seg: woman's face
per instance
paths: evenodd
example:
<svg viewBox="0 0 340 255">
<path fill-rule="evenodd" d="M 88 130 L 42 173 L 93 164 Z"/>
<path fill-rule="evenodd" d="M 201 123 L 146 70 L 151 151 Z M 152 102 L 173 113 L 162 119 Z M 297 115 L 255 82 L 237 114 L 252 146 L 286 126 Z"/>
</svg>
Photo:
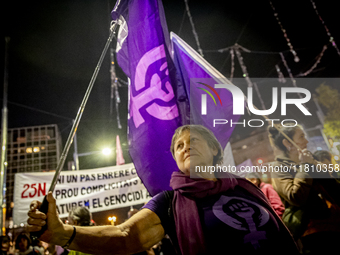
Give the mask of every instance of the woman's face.
<svg viewBox="0 0 340 255">
<path fill-rule="evenodd" d="M 292 138 L 293 138 L 293 140 L 302 150 L 307 148 L 308 140 L 306 139 L 306 135 L 304 131 L 301 128 L 297 127 L 295 133 Z"/>
<path fill-rule="evenodd" d="M 174 154 L 177 165 L 179 167 L 180 171 L 184 173 L 185 175 L 190 176 L 190 169 L 193 174 L 195 170 L 195 166 L 212 166 L 213 162 L 213 158 L 217 155 L 218 151 L 216 148 L 214 149 L 209 146 L 207 142 L 199 133 L 187 131 L 184 131 L 178 138 L 175 142 L 174 150 Z"/>
</svg>

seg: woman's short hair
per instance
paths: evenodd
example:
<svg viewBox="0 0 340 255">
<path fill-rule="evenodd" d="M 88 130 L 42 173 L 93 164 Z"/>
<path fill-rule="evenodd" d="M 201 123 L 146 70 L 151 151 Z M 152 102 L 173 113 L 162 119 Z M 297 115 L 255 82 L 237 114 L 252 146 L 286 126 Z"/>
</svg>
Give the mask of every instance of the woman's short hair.
<svg viewBox="0 0 340 255">
<path fill-rule="evenodd" d="M 92 215 L 88 208 L 79 206 L 81 207 L 75 207 L 69 212 L 69 216 L 73 221 L 77 221 L 78 225 L 81 226 L 91 226 L 92 224 Z"/>
<path fill-rule="evenodd" d="M 221 145 L 218 141 L 213 133 L 208 129 L 201 125 L 185 125 L 178 128 L 177 128 L 172 138 L 170 149 L 171 153 L 175 159 L 175 155 L 174 148 L 176 142 L 183 132 L 187 131 L 192 132 L 194 132 L 200 134 L 207 142 L 210 148 L 215 149 L 215 147 L 218 151 L 217 155 L 213 157 L 213 165 L 220 164 L 223 162 L 223 150 Z"/>
<path fill-rule="evenodd" d="M 294 136 L 297 129 L 298 128 L 303 129 L 301 125 L 293 125 L 296 123 L 288 123 L 284 126 L 280 125 L 278 125 L 275 127 L 268 126 L 269 138 L 270 142 L 272 146 L 277 148 L 284 152 L 286 154 L 289 152 L 283 143 L 283 139 L 288 139 L 279 131 L 281 131 L 291 139 L 293 139 L 293 135 Z"/>
<path fill-rule="evenodd" d="M 16 237 L 15 244 L 15 248 L 18 249 L 19 249 L 19 244 L 22 239 L 26 239 L 27 241 L 27 248 L 29 248 L 30 247 L 32 242 L 31 243 L 31 239 L 28 233 L 23 232 L 21 233 Z"/>
</svg>

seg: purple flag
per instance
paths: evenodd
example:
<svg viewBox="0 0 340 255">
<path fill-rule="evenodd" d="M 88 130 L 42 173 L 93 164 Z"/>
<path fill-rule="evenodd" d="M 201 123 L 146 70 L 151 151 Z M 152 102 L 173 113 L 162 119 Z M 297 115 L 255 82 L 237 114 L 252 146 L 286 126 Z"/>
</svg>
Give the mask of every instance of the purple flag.
<svg viewBox="0 0 340 255">
<path fill-rule="evenodd" d="M 175 75 L 175 69 L 169 54 L 168 48 L 170 40 L 166 25 L 163 7 L 160 0 L 131 0 L 129 1 L 118 1 L 112 12 L 112 18 L 117 21 L 120 26 L 118 34 L 116 51 L 118 64 L 129 78 L 129 113 L 128 126 L 129 152 L 139 176 L 149 192 L 152 196 L 163 190 L 170 190 L 169 183 L 172 172 L 178 169 L 170 151 L 171 138 L 176 128 L 182 124 L 176 98 Z"/>
<path fill-rule="evenodd" d="M 231 122 L 236 123 L 240 116 L 238 115 L 233 115 L 233 100 L 231 92 L 224 88 L 215 88 L 215 84 L 228 84 L 232 85 L 232 83 L 228 80 L 179 37 L 175 34 L 171 32 L 171 39 L 174 57 L 173 58 L 178 72 L 179 72 L 190 102 L 190 124 L 200 124 L 211 130 L 224 148 L 227 144 L 235 126 L 236 125 L 231 126 Z M 215 119 L 219 119 L 218 124 L 214 123 Z"/>
</svg>

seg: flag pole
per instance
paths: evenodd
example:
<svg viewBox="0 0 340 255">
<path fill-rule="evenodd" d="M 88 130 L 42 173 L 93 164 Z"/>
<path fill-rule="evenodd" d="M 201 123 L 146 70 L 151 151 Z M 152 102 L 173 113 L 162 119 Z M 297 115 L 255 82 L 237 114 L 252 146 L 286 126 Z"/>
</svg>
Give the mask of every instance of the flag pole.
<svg viewBox="0 0 340 255">
<path fill-rule="evenodd" d="M 0 213 L 0 231 L 1 237 L 5 232 L 5 228 L 6 208 L 6 180 L 7 162 L 6 157 L 7 159 L 7 135 L 8 121 L 7 123 L 8 117 L 7 101 L 8 79 L 8 50 L 10 38 L 6 36 L 5 40 L 6 42 L 5 49 L 5 63 L 4 78 L 3 101 L 2 115 L 1 134 L 1 140 L 2 144 L 1 155 L 0 180 L 0 206 L 1 204 Z"/>
<path fill-rule="evenodd" d="M 62 153 L 57 166 L 53 179 L 50 186 L 49 191 L 53 192 L 57 183 L 60 173 L 63 167 L 70 147 L 74 138 L 76 132 L 85 107 L 97 76 L 105 56 L 113 38 L 116 26 L 116 22 L 113 23 L 110 28 L 110 33 L 93 74 L 85 94 L 76 116 L 75 120 L 74 120 L 72 128 L 70 132 Z M 48 203 L 45 196 L 42 204 L 40 207 L 39 211 L 46 213 L 48 208 Z M 37 239 L 47 228 L 47 224 L 38 232 L 31 233 L 33 239 Z"/>
<path fill-rule="evenodd" d="M 81 118 L 88 99 L 99 71 L 104 58 L 111 42 L 113 38 L 116 25 L 116 23 L 115 23 L 111 26 L 110 30 L 110 34 L 96 67 L 91 79 L 90 82 L 78 111 L 71 130 L 68 138 L 64 147 L 64 149 L 61 155 L 61 157 L 58 163 L 56 171 L 49 190 L 53 192 L 57 182 L 58 178 L 63 166 L 70 147 L 70 145 L 71 145 L 79 124 Z"/>
</svg>

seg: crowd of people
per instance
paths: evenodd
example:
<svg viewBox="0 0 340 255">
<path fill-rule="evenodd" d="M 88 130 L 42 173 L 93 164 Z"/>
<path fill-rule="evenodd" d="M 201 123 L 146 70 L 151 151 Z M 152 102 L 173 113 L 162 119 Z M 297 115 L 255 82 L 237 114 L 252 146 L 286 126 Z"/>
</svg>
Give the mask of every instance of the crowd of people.
<svg viewBox="0 0 340 255">
<path fill-rule="evenodd" d="M 1 255 L 9 254 L 20 255 L 44 255 L 45 253 L 45 248 L 41 241 L 37 240 L 33 241 L 32 240 L 30 236 L 30 233 L 26 232 L 20 232 L 16 237 L 13 245 L 11 238 L 7 235 L 1 236 L 1 245 L 2 243 L 1 251 Z"/>
<path fill-rule="evenodd" d="M 218 177 L 212 172 L 196 172 L 194 166 L 215 166 L 223 161 L 223 149 L 211 131 L 200 125 L 187 125 L 178 128 L 172 138 L 170 150 L 179 169 L 172 174 L 170 185 L 173 191 L 164 191 L 155 196 L 140 210 L 131 210 L 126 221 L 118 226 L 91 226 L 91 213 L 84 207 L 74 208 L 70 213 L 69 224 L 65 224 L 59 219 L 56 208 L 56 201 L 50 192 L 47 196 L 49 206 L 47 215 L 39 211 L 40 201 L 32 201 L 28 216 L 28 231 L 38 231 L 47 223 L 47 229 L 39 239 L 50 244 L 49 253 L 56 254 L 188 254 L 314 254 L 331 254 L 337 247 L 337 241 L 340 237 L 340 184 L 331 168 L 332 156 L 328 151 L 318 151 L 313 154 L 307 150 L 308 141 L 302 126 L 278 126 L 269 128 L 268 132 L 275 156 L 275 161 L 270 163 L 274 166 L 288 166 L 289 171 L 277 171 L 271 173 L 270 183 L 263 182 L 259 173 L 249 173 L 244 179 L 231 173 L 224 173 L 223 177 Z M 24 235 L 19 235 L 15 245 L 20 254 L 42 254 L 38 244 L 34 244 Z M 308 171 L 318 164 L 324 171 L 314 172 Z"/>
<path fill-rule="evenodd" d="M 285 209 L 282 219 L 285 224 L 289 229 L 299 246 L 301 254 L 332 254 L 337 248 L 337 241 L 340 237 L 340 193 L 339 182 L 335 179 L 330 153 L 326 151 L 318 151 L 313 154 L 306 149 L 308 142 L 304 131 L 301 126 L 290 127 L 269 128 L 269 134 L 276 156 L 275 162 L 272 164 L 278 166 L 287 166 L 296 170 L 288 172 L 280 171 L 272 173 L 272 185 L 284 203 Z M 288 136 L 297 146 L 294 146 L 282 133 Z"/>
<path fill-rule="evenodd" d="M 38 239 L 32 238 L 29 232 L 23 231 L 17 235 L 13 245 L 9 236 L 8 235 L 2 236 L 1 242 L 2 244 L 2 255 L 6 254 L 21 255 L 49 255 L 47 254 L 56 255 L 86 255 L 86 253 L 82 253 L 80 252 L 62 248 L 63 247 L 50 243 L 44 243 Z M 92 219 L 92 215 L 88 208 L 84 207 L 74 207 L 69 213 L 66 223 L 71 225 L 78 226 L 90 226 L 94 225 Z"/>
</svg>

